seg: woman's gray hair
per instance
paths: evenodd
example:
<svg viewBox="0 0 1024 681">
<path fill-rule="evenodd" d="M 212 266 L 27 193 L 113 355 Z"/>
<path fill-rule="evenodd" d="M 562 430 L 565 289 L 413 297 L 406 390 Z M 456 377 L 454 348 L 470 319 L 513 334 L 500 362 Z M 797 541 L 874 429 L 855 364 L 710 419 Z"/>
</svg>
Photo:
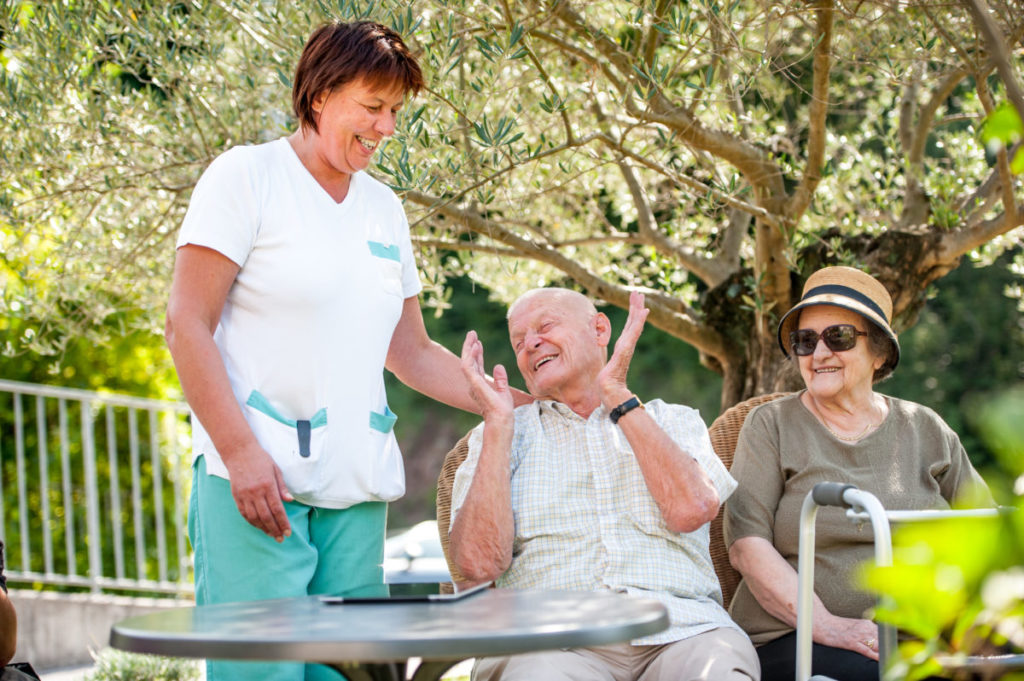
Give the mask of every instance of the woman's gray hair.
<svg viewBox="0 0 1024 681">
<path fill-rule="evenodd" d="M 895 368 L 895 349 L 892 341 L 888 334 L 868 319 L 862 316 L 866 324 L 868 336 L 869 349 L 874 356 L 886 358 L 883 365 L 874 372 L 872 380 L 873 384 L 877 383 L 889 377 Z"/>
</svg>

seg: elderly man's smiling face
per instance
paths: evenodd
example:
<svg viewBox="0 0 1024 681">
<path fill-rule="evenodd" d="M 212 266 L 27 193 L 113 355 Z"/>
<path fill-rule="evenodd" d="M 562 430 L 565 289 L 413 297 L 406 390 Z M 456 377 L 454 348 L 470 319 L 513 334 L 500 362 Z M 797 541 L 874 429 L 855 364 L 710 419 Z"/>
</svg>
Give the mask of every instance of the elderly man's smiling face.
<svg viewBox="0 0 1024 681">
<path fill-rule="evenodd" d="M 585 296 L 569 291 L 554 289 L 532 292 L 513 305 L 508 321 L 510 338 L 516 357 L 517 365 L 530 393 L 535 396 L 554 399 L 568 403 L 582 391 L 588 390 L 606 361 L 606 351 L 610 329 L 607 317 L 597 311 Z"/>
</svg>

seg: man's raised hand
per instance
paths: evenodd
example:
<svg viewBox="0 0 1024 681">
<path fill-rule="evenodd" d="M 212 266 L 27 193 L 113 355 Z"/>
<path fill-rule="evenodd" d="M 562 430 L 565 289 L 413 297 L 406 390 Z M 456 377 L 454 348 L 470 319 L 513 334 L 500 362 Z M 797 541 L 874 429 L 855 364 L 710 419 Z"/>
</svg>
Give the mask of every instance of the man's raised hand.
<svg viewBox="0 0 1024 681">
<path fill-rule="evenodd" d="M 631 291 L 628 316 L 622 331 L 616 342 L 611 357 L 598 375 L 598 382 L 606 405 L 613 407 L 620 403 L 623 395 L 628 398 L 629 393 L 626 383 L 628 371 L 637 343 L 645 324 L 649 311 L 644 305 L 644 295 L 636 291 Z"/>
</svg>

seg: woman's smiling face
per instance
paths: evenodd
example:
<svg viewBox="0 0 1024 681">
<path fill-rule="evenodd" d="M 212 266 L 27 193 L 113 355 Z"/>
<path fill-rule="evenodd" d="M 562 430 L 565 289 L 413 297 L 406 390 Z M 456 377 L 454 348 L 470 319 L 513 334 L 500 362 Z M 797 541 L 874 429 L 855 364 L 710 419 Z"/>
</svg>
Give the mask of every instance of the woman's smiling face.
<svg viewBox="0 0 1024 681">
<path fill-rule="evenodd" d="M 874 355 L 866 337 L 859 335 L 856 344 L 852 349 L 837 352 L 831 351 L 820 338 L 812 354 L 797 357 L 802 378 L 811 396 L 817 399 L 832 399 L 850 393 L 871 389 L 874 373 L 883 363 L 885 358 Z M 798 329 L 810 329 L 820 334 L 825 328 L 838 324 L 853 324 L 859 331 L 866 332 L 868 323 L 861 315 L 846 309 L 829 305 L 814 305 L 801 310 Z"/>
<path fill-rule="evenodd" d="M 405 92 L 400 86 L 381 87 L 360 79 L 321 93 L 314 99 L 312 107 L 317 117 L 317 154 L 322 162 L 335 172 L 349 174 L 355 173 L 368 167 L 373 154 L 383 139 L 394 134 L 397 114 L 403 103 Z"/>
</svg>

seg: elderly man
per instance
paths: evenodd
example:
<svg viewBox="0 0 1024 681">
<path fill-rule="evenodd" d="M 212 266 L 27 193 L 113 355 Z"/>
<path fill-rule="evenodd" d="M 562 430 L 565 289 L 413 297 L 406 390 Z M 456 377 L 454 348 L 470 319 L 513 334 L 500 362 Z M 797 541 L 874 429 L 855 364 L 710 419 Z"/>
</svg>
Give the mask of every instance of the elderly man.
<svg viewBox="0 0 1024 681">
<path fill-rule="evenodd" d="M 482 346 L 474 332 L 468 333 L 462 352 L 462 366 L 485 420 L 471 435 L 468 457 L 455 476 L 450 544 L 453 560 L 468 584 L 495 580 L 498 587 L 576 590 L 614 590 L 660 600 L 670 612 L 671 626 L 666 631 L 628 644 L 480 659 L 474 669 L 474 679 L 533 680 L 577 679 L 707 681 L 759 680 L 759 666 L 754 647 L 721 606 L 721 594 L 708 551 L 708 524 L 736 484 L 712 451 L 706 428 L 695 409 L 655 400 L 644 406 L 626 386 L 627 369 L 647 316 L 642 294 L 632 293 L 628 319 L 609 360 L 610 322 L 585 296 L 566 289 L 530 290 L 509 308 L 508 325 L 518 367 L 535 402 L 515 409 L 504 367 L 494 366 L 492 385 L 485 380 Z"/>
</svg>

